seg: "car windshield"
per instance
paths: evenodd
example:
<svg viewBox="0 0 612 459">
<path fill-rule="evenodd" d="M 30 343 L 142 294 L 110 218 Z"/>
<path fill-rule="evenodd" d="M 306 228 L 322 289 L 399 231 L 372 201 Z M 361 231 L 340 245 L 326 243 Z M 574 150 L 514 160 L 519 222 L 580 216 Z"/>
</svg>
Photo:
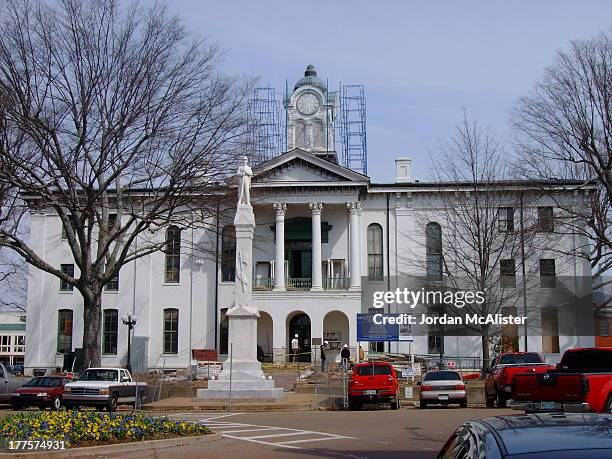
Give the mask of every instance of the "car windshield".
<svg viewBox="0 0 612 459">
<path fill-rule="evenodd" d="M 365 366 L 357 366 L 357 374 L 361 376 L 384 375 L 391 375 L 391 367 L 388 365 L 369 365 Z"/>
<path fill-rule="evenodd" d="M 509 354 L 501 356 L 499 360 L 498 364 L 524 364 L 543 363 L 541 357 L 536 353 L 525 353 L 523 354 Z"/>
<path fill-rule="evenodd" d="M 61 384 L 61 378 L 42 377 L 38 377 L 34 378 L 25 384 L 24 387 L 59 387 Z"/>
<path fill-rule="evenodd" d="M 428 372 L 424 379 L 426 381 L 454 380 L 462 380 L 458 372 L 452 371 L 437 371 L 435 372 Z"/>
<path fill-rule="evenodd" d="M 79 381 L 118 381 L 118 376 L 119 372 L 116 370 L 98 369 L 92 370 L 87 370 L 80 376 Z"/>
<path fill-rule="evenodd" d="M 612 350 L 596 349 L 589 349 L 587 350 L 583 350 L 571 352 L 567 352 L 563 357 L 561 363 L 561 369 L 578 370 L 587 369 L 590 371 L 601 371 L 612 370 Z"/>
</svg>

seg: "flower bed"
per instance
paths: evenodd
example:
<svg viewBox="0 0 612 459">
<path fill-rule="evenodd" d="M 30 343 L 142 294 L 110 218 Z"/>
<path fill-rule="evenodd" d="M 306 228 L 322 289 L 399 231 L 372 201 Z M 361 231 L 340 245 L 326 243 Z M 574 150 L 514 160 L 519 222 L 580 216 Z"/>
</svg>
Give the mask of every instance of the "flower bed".
<svg viewBox="0 0 612 459">
<path fill-rule="evenodd" d="M 164 417 L 151 417 L 144 413 L 125 414 L 117 413 L 101 413 L 94 411 L 40 411 L 28 413 L 10 415 L 0 419 L 0 437 L 3 449 L 7 447 L 9 441 L 26 440 L 57 440 L 65 442 L 65 447 L 91 446 L 96 445 L 159 439 L 207 434 L 211 431 L 203 425 L 189 422 L 172 420 Z"/>
</svg>

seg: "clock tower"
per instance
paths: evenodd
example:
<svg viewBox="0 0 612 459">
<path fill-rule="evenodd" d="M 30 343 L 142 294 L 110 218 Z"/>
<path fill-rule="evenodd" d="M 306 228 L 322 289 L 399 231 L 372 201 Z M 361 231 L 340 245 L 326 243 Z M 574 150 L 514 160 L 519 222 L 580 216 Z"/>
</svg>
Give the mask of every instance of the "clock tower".
<svg viewBox="0 0 612 459">
<path fill-rule="evenodd" d="M 292 94 L 286 96 L 285 105 L 287 112 L 287 149 L 299 148 L 326 159 L 337 164 L 337 155 L 335 149 L 334 128 L 336 117 L 336 92 L 328 92 L 327 84 L 317 76 L 316 68 L 311 64 L 307 68 L 303 77 L 296 83 Z"/>
</svg>

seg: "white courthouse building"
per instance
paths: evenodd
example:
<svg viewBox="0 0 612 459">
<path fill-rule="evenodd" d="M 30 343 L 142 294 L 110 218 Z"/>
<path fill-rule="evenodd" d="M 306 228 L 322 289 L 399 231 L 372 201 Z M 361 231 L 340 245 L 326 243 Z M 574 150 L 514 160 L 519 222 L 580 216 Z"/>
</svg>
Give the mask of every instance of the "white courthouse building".
<svg viewBox="0 0 612 459">
<path fill-rule="evenodd" d="M 364 279 L 376 280 L 404 274 L 424 275 L 424 269 L 408 262 L 417 255 L 423 256 L 426 223 L 438 223 L 442 193 L 454 192 L 448 185 L 413 181 L 409 158 L 398 158 L 388 168 L 395 168 L 395 180 L 390 183 L 373 183 L 369 177 L 338 164 L 337 154 L 328 147 L 335 144 L 330 114 L 335 117 L 335 98 L 326 92 L 326 85 L 311 72 L 297 83 L 287 102 L 287 151 L 253 168 L 252 201 L 256 222 L 253 253 L 253 303 L 259 308 L 258 345 L 273 361 L 285 361 L 294 334 L 298 334 L 302 351 L 310 351 L 312 339 L 328 340 L 331 352 L 348 343 L 354 355 L 358 347 L 356 316 L 364 311 L 362 284 Z M 226 310 L 232 306 L 234 297 L 235 249 L 232 222 L 221 220 L 219 236 L 192 229 L 159 231 L 176 250 L 172 253 L 153 253 L 123 267 L 116 283 L 107 287 L 103 295 L 102 364 L 108 365 L 124 364 L 127 350 L 127 328 L 119 319 L 128 312 L 138 317 L 134 330 L 133 366 L 150 369 L 186 368 L 191 362 L 191 349 L 218 349 L 223 360 L 228 351 Z M 31 268 L 27 305 L 25 370 L 61 367 L 64 354 L 82 346 L 83 324 L 82 296 L 53 276 Z M 31 215 L 31 240 L 38 253 L 57 266 L 75 269 L 67 243 L 62 237 L 62 223 L 51 208 Z M 433 333 L 429 336 L 414 336 L 414 343 L 362 344 L 365 351 L 372 349 L 419 354 L 438 354 L 441 339 Z M 593 345 L 593 337 L 560 335 L 552 346 L 538 337 L 529 337 L 529 350 L 556 353 L 575 345 Z M 443 345 L 447 355 L 481 357 L 480 337 L 447 337 Z M 589 264 L 574 257 L 558 259 L 554 252 L 528 255 L 553 261 L 554 271 L 590 276 Z M 218 257 L 199 258 L 190 252 L 196 241 L 212 241 Z M 526 211 L 527 218 L 537 218 L 539 206 L 555 212 L 553 202 L 545 197 Z M 574 236 L 554 233 L 546 237 L 558 238 L 557 243 L 570 247 L 585 243 Z M 567 201 L 584 200 L 583 191 L 567 192 Z M 388 286 L 381 279 L 381 290 Z"/>
</svg>

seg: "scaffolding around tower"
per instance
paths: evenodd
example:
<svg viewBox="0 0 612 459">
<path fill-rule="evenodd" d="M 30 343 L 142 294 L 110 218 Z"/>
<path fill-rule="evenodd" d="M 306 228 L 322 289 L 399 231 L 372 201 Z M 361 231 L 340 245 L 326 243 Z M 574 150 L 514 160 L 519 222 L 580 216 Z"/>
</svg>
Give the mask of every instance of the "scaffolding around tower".
<svg viewBox="0 0 612 459">
<path fill-rule="evenodd" d="M 339 124 L 342 147 L 342 155 L 343 163 L 346 167 L 362 174 L 367 175 L 367 145 L 366 122 L 366 103 L 364 85 L 343 85 L 340 82 L 340 111 Z"/>
<path fill-rule="evenodd" d="M 254 88 L 252 96 L 247 102 L 248 134 L 247 149 L 253 165 L 259 164 L 275 157 L 279 155 L 286 150 L 286 116 L 280 101 L 277 99 L 275 89 L 268 87 Z"/>
</svg>

